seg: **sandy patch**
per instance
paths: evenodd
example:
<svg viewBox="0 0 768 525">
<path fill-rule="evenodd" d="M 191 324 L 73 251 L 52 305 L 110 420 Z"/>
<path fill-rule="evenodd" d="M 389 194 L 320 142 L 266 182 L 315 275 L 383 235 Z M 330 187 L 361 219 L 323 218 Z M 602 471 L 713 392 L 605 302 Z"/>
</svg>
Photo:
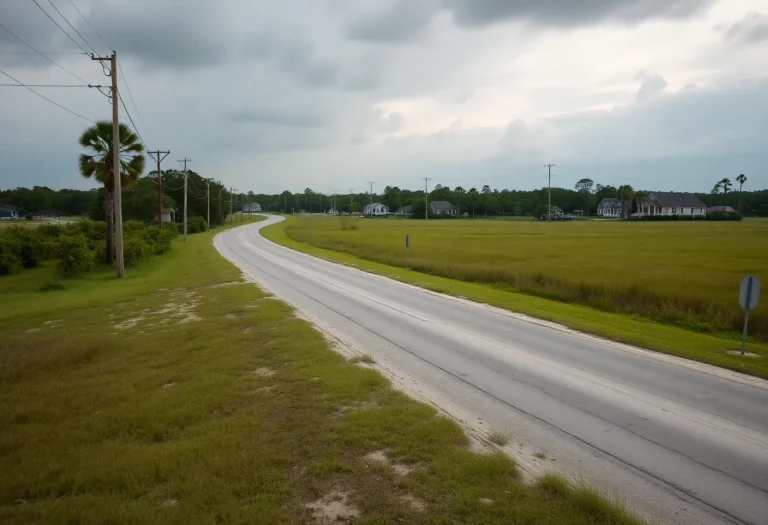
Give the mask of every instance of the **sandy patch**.
<svg viewBox="0 0 768 525">
<path fill-rule="evenodd" d="M 226 319 L 230 320 L 234 320 L 239 318 L 242 317 L 243 314 L 239 313 L 230 313 L 225 315 Z"/>
<path fill-rule="evenodd" d="M 355 518 L 360 517 L 360 511 L 353 505 L 349 501 L 349 494 L 338 490 L 335 490 L 316 501 L 306 505 L 307 509 L 311 510 L 312 516 L 316 523 L 324 524 L 345 523 L 353 522 Z"/>
<path fill-rule="evenodd" d="M 60 323 L 64 321 L 64 319 L 58 319 L 54 320 L 49 320 L 44 322 L 45 325 L 50 326 L 57 325 L 55 324 Z"/>
<path fill-rule="evenodd" d="M 131 318 L 124 321 L 120 323 L 115 324 L 114 327 L 122 330 L 131 328 L 136 327 L 138 323 L 146 318 L 145 316 L 138 316 L 140 317 Z"/>
<path fill-rule="evenodd" d="M 160 307 L 154 310 L 150 308 L 141 310 L 137 316 L 120 321 L 113 325 L 116 329 L 124 330 L 137 327 L 146 328 L 151 326 L 173 324 L 185 324 L 203 319 L 195 313 L 195 311 L 200 302 L 197 292 L 191 291 L 189 292 L 176 292 L 170 294 L 171 300 Z M 144 320 L 154 320 L 143 327 Z M 158 322 L 157 317 L 162 317 Z"/>
<path fill-rule="evenodd" d="M 33 328 L 26 330 L 25 333 L 32 333 L 40 331 L 40 328 Z"/>
<path fill-rule="evenodd" d="M 167 500 L 162 503 L 162 507 L 174 507 L 178 505 L 178 500 L 172 499 L 168 499 L 170 500 Z"/>
<path fill-rule="evenodd" d="M 274 376 L 276 372 L 273 370 L 269 368 L 265 367 L 262 367 L 258 369 L 251 372 L 253 374 L 262 377 L 270 377 Z"/>
<path fill-rule="evenodd" d="M 406 476 L 414 470 L 413 467 L 406 465 L 392 462 L 383 449 L 378 451 L 375 451 L 363 457 L 364 460 L 368 463 L 376 463 L 385 465 L 393 469 L 395 473 L 401 476 Z"/>
<path fill-rule="evenodd" d="M 211 285 L 210 288 L 221 288 L 239 284 L 245 284 L 246 281 L 231 281 L 233 282 L 218 283 L 220 284 Z"/>
<path fill-rule="evenodd" d="M 244 334 L 248 334 L 252 331 L 252 327 L 248 326 L 250 327 L 246 327 L 242 332 Z"/>
<path fill-rule="evenodd" d="M 751 352 L 745 351 L 745 353 L 742 357 L 757 358 L 762 357 L 758 354 L 756 354 Z M 741 354 L 740 350 L 728 350 L 730 351 L 726 351 L 726 354 L 730 355 L 741 356 Z"/>
<path fill-rule="evenodd" d="M 426 503 L 422 500 L 409 494 L 409 495 L 402 496 L 399 498 L 401 502 L 409 507 L 414 511 L 420 513 L 426 512 L 427 508 Z"/>
</svg>

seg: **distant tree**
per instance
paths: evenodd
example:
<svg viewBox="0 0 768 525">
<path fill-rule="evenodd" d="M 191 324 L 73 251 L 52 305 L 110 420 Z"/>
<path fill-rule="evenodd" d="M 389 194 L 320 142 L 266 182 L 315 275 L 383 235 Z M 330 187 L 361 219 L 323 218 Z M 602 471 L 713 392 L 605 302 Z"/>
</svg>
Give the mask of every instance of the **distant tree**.
<svg viewBox="0 0 768 525">
<path fill-rule="evenodd" d="M 583 178 L 577 182 L 575 186 L 575 190 L 581 193 L 590 193 L 594 184 L 593 180 L 588 178 Z M 602 188 L 602 186 L 598 184 L 598 188 Z"/>
<path fill-rule="evenodd" d="M 461 217 L 461 211 L 460 206 L 461 200 L 461 196 L 466 193 L 466 192 L 463 187 L 459 186 L 457 186 L 454 191 L 456 195 L 457 199 L 457 215 Z"/>
<path fill-rule="evenodd" d="M 712 195 L 716 195 L 720 193 L 721 187 L 721 182 L 717 182 L 714 186 L 710 193 Z"/>
<path fill-rule="evenodd" d="M 120 167 L 120 188 L 115 188 L 114 184 L 113 125 L 112 121 L 99 121 L 84 131 L 79 138 L 79 145 L 89 150 L 89 154 L 82 153 L 79 157 L 79 167 L 82 177 L 96 179 L 104 188 L 104 200 L 105 216 L 107 224 L 106 239 L 106 261 L 111 264 L 114 221 L 115 192 L 131 186 L 137 181 L 143 172 L 145 160 L 143 153 L 144 147 L 139 138 L 126 124 L 119 124 L 118 130 Z"/>
<path fill-rule="evenodd" d="M 629 206 L 626 204 L 631 202 L 634 195 L 634 190 L 631 185 L 622 185 L 617 189 L 618 196 L 621 201 L 622 205 L 622 213 L 625 219 L 628 218 L 629 213 L 628 212 Z"/>
<path fill-rule="evenodd" d="M 643 201 L 648 198 L 650 192 L 640 190 L 636 191 L 634 196 L 636 204 L 637 210 L 638 212 L 642 212 Z"/>
<path fill-rule="evenodd" d="M 474 219 L 475 215 L 475 206 L 477 198 L 479 194 L 478 190 L 476 188 L 472 188 L 467 192 L 472 206 L 472 216 Z"/>
<path fill-rule="evenodd" d="M 482 193 L 486 195 L 491 193 L 491 189 L 489 185 L 484 185 L 482 188 Z"/>
<path fill-rule="evenodd" d="M 728 178 L 724 178 L 718 183 L 722 186 L 723 193 L 727 194 L 730 190 L 732 186 L 732 182 Z"/>
<path fill-rule="evenodd" d="M 740 214 L 741 212 L 741 203 L 742 189 L 744 184 L 747 180 L 747 178 L 744 174 L 740 174 L 736 179 L 736 180 L 739 184 L 739 189 L 738 210 Z"/>
</svg>

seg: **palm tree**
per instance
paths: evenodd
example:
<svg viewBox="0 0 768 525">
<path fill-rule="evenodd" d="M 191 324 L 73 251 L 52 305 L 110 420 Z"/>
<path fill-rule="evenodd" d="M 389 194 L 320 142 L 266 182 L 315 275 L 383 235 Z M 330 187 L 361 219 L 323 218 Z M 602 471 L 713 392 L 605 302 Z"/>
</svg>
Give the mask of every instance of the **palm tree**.
<svg viewBox="0 0 768 525">
<path fill-rule="evenodd" d="M 730 191 L 732 184 L 729 178 L 723 178 L 719 183 L 723 189 L 723 193 L 726 194 Z"/>
<path fill-rule="evenodd" d="M 99 121 L 84 131 L 79 139 L 79 144 L 83 147 L 88 149 L 91 154 L 81 154 L 79 158 L 79 166 L 81 175 L 87 178 L 94 178 L 104 186 L 104 206 L 107 224 L 106 239 L 106 262 L 112 264 L 112 239 L 114 224 L 114 214 L 115 194 L 113 164 L 113 123 L 109 121 Z M 120 158 L 120 176 L 121 186 L 118 190 L 129 187 L 136 182 L 143 172 L 145 159 L 143 155 L 144 147 L 135 133 L 124 124 L 119 124 Z"/>
<path fill-rule="evenodd" d="M 714 186 L 711 192 L 712 195 L 716 195 L 720 193 L 721 186 L 721 182 L 717 182 Z"/>
<path fill-rule="evenodd" d="M 628 217 L 626 202 L 629 201 L 630 203 L 634 195 L 634 191 L 631 185 L 623 185 L 618 188 L 617 192 L 622 204 L 622 211 L 625 219 Z"/>
<path fill-rule="evenodd" d="M 744 184 L 747 180 L 747 178 L 744 174 L 740 174 L 736 179 L 736 180 L 739 184 L 739 189 L 738 210 L 739 214 L 741 214 L 741 198 L 742 188 Z"/>
<path fill-rule="evenodd" d="M 460 201 L 461 197 L 466 191 L 461 186 L 457 186 L 454 191 L 456 193 L 457 197 L 457 214 L 460 218 L 461 217 L 460 208 Z"/>
</svg>

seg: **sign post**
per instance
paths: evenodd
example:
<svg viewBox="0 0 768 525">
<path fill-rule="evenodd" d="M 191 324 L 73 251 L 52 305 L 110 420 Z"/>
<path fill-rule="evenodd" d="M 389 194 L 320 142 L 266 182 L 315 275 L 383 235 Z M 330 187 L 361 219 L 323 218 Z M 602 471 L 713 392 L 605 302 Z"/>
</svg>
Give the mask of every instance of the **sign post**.
<svg viewBox="0 0 768 525">
<path fill-rule="evenodd" d="M 408 258 L 409 238 L 409 234 L 405 234 L 405 268 L 408 269 Z"/>
<path fill-rule="evenodd" d="M 756 276 L 745 276 L 741 283 L 739 300 L 740 306 L 745 310 L 745 317 L 742 336 L 741 355 L 745 355 L 745 348 L 748 331 L 749 312 L 757 306 L 760 292 L 760 283 Z"/>
</svg>

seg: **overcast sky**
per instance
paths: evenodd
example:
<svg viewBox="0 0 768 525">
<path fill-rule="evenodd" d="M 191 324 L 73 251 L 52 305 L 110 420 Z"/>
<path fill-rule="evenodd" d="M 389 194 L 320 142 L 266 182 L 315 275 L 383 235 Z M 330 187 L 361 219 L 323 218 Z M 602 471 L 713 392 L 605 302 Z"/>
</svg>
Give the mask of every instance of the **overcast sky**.
<svg viewBox="0 0 768 525">
<path fill-rule="evenodd" d="M 90 44 L 104 54 L 117 49 L 124 72 L 120 91 L 149 149 L 171 149 L 163 168 L 177 167 L 176 159 L 192 158 L 191 168 L 245 191 L 364 191 L 371 180 L 379 190 L 388 184 L 417 189 L 427 175 L 433 184 L 533 189 L 546 184 L 544 163 L 555 162 L 553 184 L 571 188 L 579 178 L 649 190 L 708 191 L 719 178 L 747 174 L 749 189 L 768 188 L 768 0 L 279 0 L 72 0 L 106 42 L 101 40 L 67 0 L 37 1 L 85 50 L 89 48 L 51 6 L 51 2 Z M 78 134 L 89 124 L 21 88 L 0 87 L 0 187 L 46 185 L 56 188 L 93 186 L 77 172 Z M 92 61 L 30 0 L 1 0 L 0 23 L 41 52 L 90 84 L 109 84 L 98 63 Z M 32 51 L 0 27 L 0 70 L 27 84 L 83 84 Z M 108 100 L 92 88 L 37 89 L 48 98 L 92 120 L 112 118 Z M 138 110 L 133 105 L 124 83 L 126 78 Z M 0 74 L 0 84 L 13 82 Z"/>
</svg>

